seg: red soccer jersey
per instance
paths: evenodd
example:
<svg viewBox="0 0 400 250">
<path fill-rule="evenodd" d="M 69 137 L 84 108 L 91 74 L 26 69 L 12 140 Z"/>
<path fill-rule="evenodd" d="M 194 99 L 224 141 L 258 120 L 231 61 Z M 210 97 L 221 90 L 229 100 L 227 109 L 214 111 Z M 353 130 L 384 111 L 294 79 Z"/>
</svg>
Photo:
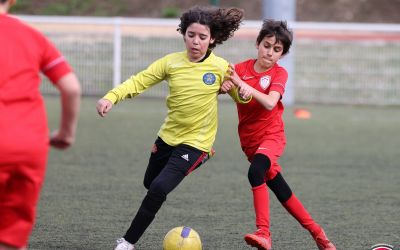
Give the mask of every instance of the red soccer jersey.
<svg viewBox="0 0 400 250">
<path fill-rule="evenodd" d="M 278 139 L 280 138 L 284 140 L 284 124 L 282 118 L 284 107 L 281 101 L 278 101 L 277 105 L 270 111 L 268 110 L 253 98 L 248 104 L 237 104 L 237 107 L 239 119 L 238 131 L 242 147 L 251 147 L 258 146 L 268 135 Z M 277 91 L 283 96 L 288 76 L 287 71 L 282 67 L 276 64 L 266 72 L 258 73 L 254 70 L 255 59 L 251 59 L 235 65 L 235 70 L 241 79 L 260 92 L 267 94 L 271 91 Z"/>
<path fill-rule="evenodd" d="M 41 83 L 39 72 L 43 73 L 54 83 L 72 70 L 58 50 L 39 32 L 17 19 L 6 14 L 0 14 L 0 160 L 6 160 L 19 159 L 28 152 L 32 153 L 34 150 L 41 151 L 48 145 L 48 133 L 47 120 L 43 100 L 39 90 L 40 81 Z"/>
</svg>

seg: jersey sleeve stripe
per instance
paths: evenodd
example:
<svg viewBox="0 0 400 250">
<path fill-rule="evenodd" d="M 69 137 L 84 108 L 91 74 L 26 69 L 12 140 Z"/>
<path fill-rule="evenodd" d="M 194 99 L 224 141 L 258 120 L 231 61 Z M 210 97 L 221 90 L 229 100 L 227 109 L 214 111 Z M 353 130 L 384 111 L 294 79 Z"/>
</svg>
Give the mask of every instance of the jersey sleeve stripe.
<svg viewBox="0 0 400 250">
<path fill-rule="evenodd" d="M 281 83 L 272 83 L 271 86 L 274 85 L 280 86 L 282 89 L 285 89 L 285 86 Z"/>
<path fill-rule="evenodd" d="M 45 72 L 49 70 L 55 66 L 65 61 L 65 60 L 64 56 L 61 56 L 59 57 L 48 64 L 44 67 L 42 71 Z"/>
</svg>

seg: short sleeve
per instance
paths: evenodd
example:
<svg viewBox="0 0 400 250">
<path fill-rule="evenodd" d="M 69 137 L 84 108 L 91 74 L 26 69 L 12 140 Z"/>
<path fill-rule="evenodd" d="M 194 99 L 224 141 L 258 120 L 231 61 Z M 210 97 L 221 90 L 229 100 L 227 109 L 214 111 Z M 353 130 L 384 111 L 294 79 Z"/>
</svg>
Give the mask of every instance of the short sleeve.
<svg viewBox="0 0 400 250">
<path fill-rule="evenodd" d="M 43 51 L 41 63 L 41 69 L 42 73 L 48 77 L 51 82 L 55 83 L 62 77 L 67 74 L 71 72 L 72 70 L 70 66 L 64 57 L 52 43 L 46 38 L 44 38 L 43 43 Z"/>
<path fill-rule="evenodd" d="M 286 70 L 284 68 L 280 67 L 277 70 L 275 75 L 272 80 L 270 90 L 268 91 L 276 91 L 278 92 L 283 96 L 285 90 L 286 84 L 288 78 L 288 74 Z"/>
</svg>

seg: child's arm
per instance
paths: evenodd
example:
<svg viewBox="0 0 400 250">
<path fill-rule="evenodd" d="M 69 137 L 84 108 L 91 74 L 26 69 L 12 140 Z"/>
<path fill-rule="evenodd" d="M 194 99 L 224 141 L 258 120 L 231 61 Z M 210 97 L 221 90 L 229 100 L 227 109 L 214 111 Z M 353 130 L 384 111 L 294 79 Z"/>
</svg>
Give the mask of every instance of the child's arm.
<svg viewBox="0 0 400 250">
<path fill-rule="evenodd" d="M 224 94 L 228 93 L 235 102 L 238 103 L 245 104 L 251 101 L 252 98 L 251 95 L 246 94 L 243 92 L 244 93 L 239 93 L 239 87 L 237 87 L 230 79 L 229 81 L 230 77 L 229 75 L 232 74 L 232 68 L 234 68 L 234 65 L 230 64 L 227 71 L 228 75 L 226 75 L 225 78 L 224 82 L 222 84 L 219 92 L 220 94 Z"/>
<path fill-rule="evenodd" d="M 96 107 L 98 114 L 103 117 L 112 109 L 113 105 L 127 98 L 132 98 L 138 95 L 150 87 L 162 81 L 166 76 L 167 57 L 164 57 L 154 62 L 146 69 L 142 71 L 135 75 L 133 75 L 121 84 L 118 86 L 107 92 L 108 93 L 97 102 Z"/>
<path fill-rule="evenodd" d="M 229 91 L 228 89 L 228 93 L 235 102 L 238 103 L 245 104 L 250 102 L 253 96 L 240 93 L 240 88 L 234 85 Z"/>
<path fill-rule="evenodd" d="M 61 119 L 59 129 L 53 132 L 50 137 L 50 145 L 59 149 L 63 149 L 67 148 L 73 144 L 75 140 L 76 131 L 79 112 L 80 103 L 81 95 L 81 89 L 79 81 L 74 73 L 70 72 L 57 81 L 56 86 L 60 92 L 61 102 Z"/>
<path fill-rule="evenodd" d="M 281 97 L 280 93 L 276 91 L 272 91 L 268 94 L 263 93 L 253 88 L 247 84 L 247 83 L 240 79 L 240 78 L 235 71 L 232 65 L 230 65 L 230 73 L 231 73 L 228 77 L 229 80 L 236 86 L 237 86 L 238 92 L 238 96 L 240 96 L 244 98 L 245 99 L 250 97 L 254 98 L 262 105 L 268 110 L 272 110 L 276 105 L 280 99 Z"/>
<path fill-rule="evenodd" d="M 281 94 L 279 92 L 275 91 L 270 91 L 270 93 L 268 94 L 263 93 L 251 87 L 246 84 L 251 90 L 251 96 L 255 99 L 268 110 L 272 110 L 276 105 L 280 99 L 281 98 Z"/>
</svg>

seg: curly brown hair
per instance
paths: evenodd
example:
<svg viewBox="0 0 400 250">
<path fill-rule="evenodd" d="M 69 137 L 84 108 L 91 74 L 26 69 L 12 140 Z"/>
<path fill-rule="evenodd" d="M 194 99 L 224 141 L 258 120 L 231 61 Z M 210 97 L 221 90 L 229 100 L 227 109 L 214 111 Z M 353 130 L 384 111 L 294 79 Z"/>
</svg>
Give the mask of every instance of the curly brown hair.
<svg viewBox="0 0 400 250">
<path fill-rule="evenodd" d="M 205 7 L 196 6 L 183 13 L 180 18 L 181 22 L 176 30 L 183 35 L 185 35 L 187 28 L 193 23 L 198 23 L 209 27 L 211 36 L 215 41 L 213 44 L 209 44 L 209 49 L 215 48 L 217 44 L 221 44 L 228 39 L 233 36 L 234 32 L 238 29 L 242 21 L 244 15 L 244 11 L 235 7 L 229 8 Z"/>
</svg>

